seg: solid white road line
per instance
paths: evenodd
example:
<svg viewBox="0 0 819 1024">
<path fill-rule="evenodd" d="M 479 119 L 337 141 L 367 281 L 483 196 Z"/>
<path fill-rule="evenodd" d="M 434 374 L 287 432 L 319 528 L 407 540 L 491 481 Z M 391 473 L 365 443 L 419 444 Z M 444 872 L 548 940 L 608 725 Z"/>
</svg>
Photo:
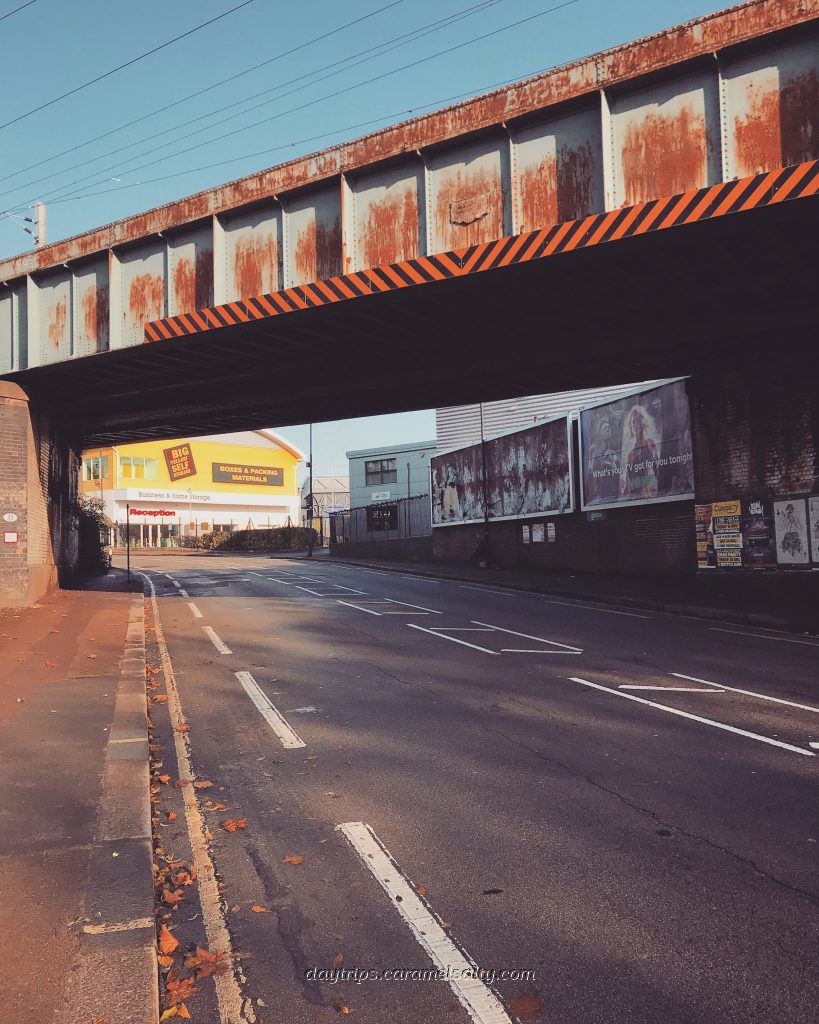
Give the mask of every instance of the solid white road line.
<svg viewBox="0 0 819 1024">
<path fill-rule="evenodd" d="M 760 633 L 755 633 L 716 627 L 708 627 L 710 631 L 714 631 L 748 637 L 752 637 L 813 647 L 819 647 L 819 644 L 814 642 Z"/>
<path fill-rule="evenodd" d="M 283 747 L 290 749 L 305 747 L 305 743 L 295 732 L 263 692 L 250 672 L 242 671 L 234 673 L 257 709 L 279 738 Z"/>
<path fill-rule="evenodd" d="M 646 705 L 672 714 L 681 717 L 749 738 L 796 753 L 807 756 L 817 756 L 811 751 L 785 743 L 781 741 L 696 715 L 652 701 L 634 694 L 611 688 L 577 677 L 570 677 L 571 681 L 626 699 L 638 702 Z"/>
<path fill-rule="evenodd" d="M 581 655 L 583 652 L 579 650 L 569 650 L 565 651 L 561 650 L 546 650 L 542 648 L 536 649 L 509 649 L 503 648 L 500 653 L 524 653 L 541 654 L 564 655 Z"/>
<path fill-rule="evenodd" d="M 721 689 L 739 693 L 776 703 L 786 705 L 797 709 L 819 714 L 819 708 L 756 692 L 744 689 L 733 687 L 726 684 L 711 681 L 678 673 L 669 673 L 673 676 L 690 681 L 721 688 Z"/>
<path fill-rule="evenodd" d="M 299 585 L 295 588 L 319 597 L 333 596 L 332 592 L 320 592 L 313 589 L 309 588 Z"/>
<path fill-rule="evenodd" d="M 165 681 L 179 778 L 191 784 L 182 788 L 185 817 L 192 854 L 192 859 L 197 875 L 196 881 L 204 926 L 209 948 L 224 951 L 227 963 L 232 963 L 232 942 L 222 909 L 222 899 L 205 837 L 206 830 L 193 784 L 194 775 L 184 734 L 178 732 L 176 727 L 185 721 L 171 660 L 164 637 L 153 581 L 148 577 L 144 577 L 148 584 L 161 667 Z M 248 1019 L 244 1012 L 244 999 L 233 970 L 214 976 L 220 1024 L 244 1024 Z"/>
<path fill-rule="evenodd" d="M 478 976 L 478 967 L 453 941 L 442 926 L 440 920 L 431 912 L 368 825 L 354 821 L 337 826 L 385 892 L 390 902 L 407 924 L 415 938 L 438 969 L 452 975 L 449 982 L 456 996 L 475 1024 L 511 1024 L 511 1020 L 495 995 Z"/>
<path fill-rule="evenodd" d="M 358 589 L 348 587 L 336 584 L 331 584 L 334 588 L 353 593 L 361 595 L 366 595 L 367 592 L 362 591 Z"/>
<path fill-rule="evenodd" d="M 636 613 L 603 608 L 589 604 L 581 604 L 556 600 L 554 599 L 544 598 L 545 602 L 567 607 L 608 614 L 612 614 L 643 619 L 649 619 L 652 617 L 647 615 Z"/>
<path fill-rule="evenodd" d="M 513 597 L 518 596 L 517 593 L 509 591 L 505 591 L 483 586 L 475 586 L 459 584 L 459 589 L 466 589 L 500 596 Z"/>
<path fill-rule="evenodd" d="M 336 603 L 350 607 L 373 615 L 380 616 L 384 614 L 352 603 L 337 599 Z"/>
<path fill-rule="evenodd" d="M 433 629 L 422 627 L 416 624 L 408 623 L 409 628 L 413 628 L 443 639 L 492 655 L 496 655 L 499 653 L 483 647 L 473 644 L 467 642 L 458 638 L 449 636 L 445 633 L 439 632 Z"/>
<path fill-rule="evenodd" d="M 188 605 L 192 613 L 195 618 L 202 618 L 203 615 L 194 602 L 188 602 Z"/>
<path fill-rule="evenodd" d="M 444 614 L 438 610 L 430 609 L 424 606 L 420 606 L 406 602 L 388 598 L 384 598 L 384 601 L 393 604 L 420 610 L 428 613 L 437 614 Z"/>
<path fill-rule="evenodd" d="M 233 653 L 210 626 L 203 626 L 202 628 L 220 654 L 225 654 L 229 655 Z"/>
<path fill-rule="evenodd" d="M 188 592 L 185 589 L 181 588 L 179 590 L 179 596 L 181 596 L 184 598 L 188 598 L 189 596 Z"/>
<path fill-rule="evenodd" d="M 674 692 L 709 693 L 720 693 L 725 692 L 724 689 L 708 688 L 683 687 L 655 685 L 620 684 L 617 689 L 630 690 L 667 691 Z"/>
<path fill-rule="evenodd" d="M 558 647 L 574 653 L 582 653 L 582 649 L 572 645 L 568 645 L 549 640 L 539 637 L 515 631 L 476 620 L 470 620 L 473 624 L 481 626 L 487 626 L 492 629 L 502 632 Z"/>
</svg>

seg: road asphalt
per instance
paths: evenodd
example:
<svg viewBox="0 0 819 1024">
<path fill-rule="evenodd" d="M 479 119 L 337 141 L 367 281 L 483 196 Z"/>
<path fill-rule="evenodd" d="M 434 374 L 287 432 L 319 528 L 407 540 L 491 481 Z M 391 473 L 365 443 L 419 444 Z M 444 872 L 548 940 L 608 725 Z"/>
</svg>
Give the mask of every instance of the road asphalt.
<svg viewBox="0 0 819 1024">
<path fill-rule="evenodd" d="M 182 943 L 230 942 L 237 974 L 193 996 L 186 1005 L 196 1021 L 317 1022 L 352 1013 L 358 1024 L 498 1024 L 518 1020 L 587 1024 L 757 1024 L 814 1022 L 819 1004 L 816 776 L 819 751 L 819 642 L 815 638 L 675 616 L 319 561 L 243 556 L 159 557 L 145 551 L 132 560 L 157 602 L 156 643 L 169 698 L 153 712 L 165 772 L 193 779 L 212 784 L 196 791 L 166 784 L 162 847 L 194 860 L 204 817 L 218 892 L 198 904 L 191 889 L 167 921 Z M 247 824 L 227 832 L 225 820 Z"/>
</svg>

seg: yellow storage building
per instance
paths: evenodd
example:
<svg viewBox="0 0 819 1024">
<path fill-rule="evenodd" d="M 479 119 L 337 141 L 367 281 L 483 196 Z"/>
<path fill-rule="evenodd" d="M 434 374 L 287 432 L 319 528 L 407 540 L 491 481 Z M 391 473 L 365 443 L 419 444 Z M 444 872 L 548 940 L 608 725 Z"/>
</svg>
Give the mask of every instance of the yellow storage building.
<svg viewBox="0 0 819 1024">
<path fill-rule="evenodd" d="M 298 467 L 305 455 L 286 439 L 267 429 L 195 438 L 146 442 L 86 451 L 83 456 L 80 486 L 81 495 L 99 497 L 112 524 L 112 544 L 125 544 L 126 512 L 130 507 L 131 543 L 138 546 L 177 546 L 184 537 L 206 533 L 296 525 L 300 522 Z"/>
</svg>

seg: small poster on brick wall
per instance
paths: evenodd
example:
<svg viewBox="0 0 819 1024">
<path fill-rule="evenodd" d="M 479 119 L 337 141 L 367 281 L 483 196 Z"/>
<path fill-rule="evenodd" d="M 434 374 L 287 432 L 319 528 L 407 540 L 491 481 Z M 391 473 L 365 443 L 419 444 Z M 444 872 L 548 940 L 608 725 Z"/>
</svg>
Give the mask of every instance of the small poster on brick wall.
<svg viewBox="0 0 819 1024">
<path fill-rule="evenodd" d="M 743 539 L 741 529 L 741 503 L 738 499 L 730 500 L 712 504 L 712 521 L 713 543 L 717 568 L 741 568 L 743 563 L 742 559 Z"/>
<path fill-rule="evenodd" d="M 777 563 L 772 504 L 769 499 L 749 498 L 742 501 L 741 528 L 743 541 L 742 556 L 743 567 L 753 569 L 762 569 L 775 568 Z"/>
<path fill-rule="evenodd" d="M 813 563 L 819 565 L 819 496 L 813 496 L 808 499 L 809 513 L 809 523 L 811 554 Z"/>
<path fill-rule="evenodd" d="M 715 553 L 713 541 L 712 516 L 712 504 L 699 504 L 695 506 L 696 543 L 697 547 L 697 563 L 699 569 L 715 568 L 716 564 Z"/>
<path fill-rule="evenodd" d="M 810 561 L 807 514 L 807 503 L 803 497 L 774 501 L 774 511 L 777 563 L 781 566 L 797 566 L 808 565 Z"/>
</svg>

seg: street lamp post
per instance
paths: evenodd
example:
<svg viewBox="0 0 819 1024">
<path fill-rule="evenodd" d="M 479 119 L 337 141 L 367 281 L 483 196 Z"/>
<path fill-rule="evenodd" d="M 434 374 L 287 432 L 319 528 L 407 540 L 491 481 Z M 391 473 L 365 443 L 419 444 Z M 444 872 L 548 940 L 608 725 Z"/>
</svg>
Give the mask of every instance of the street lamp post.
<svg viewBox="0 0 819 1024">
<path fill-rule="evenodd" d="M 309 429 L 309 459 L 308 464 L 309 474 L 307 510 L 308 514 L 308 558 L 313 558 L 313 539 L 312 534 L 313 518 L 313 426 L 310 422 Z"/>
</svg>

